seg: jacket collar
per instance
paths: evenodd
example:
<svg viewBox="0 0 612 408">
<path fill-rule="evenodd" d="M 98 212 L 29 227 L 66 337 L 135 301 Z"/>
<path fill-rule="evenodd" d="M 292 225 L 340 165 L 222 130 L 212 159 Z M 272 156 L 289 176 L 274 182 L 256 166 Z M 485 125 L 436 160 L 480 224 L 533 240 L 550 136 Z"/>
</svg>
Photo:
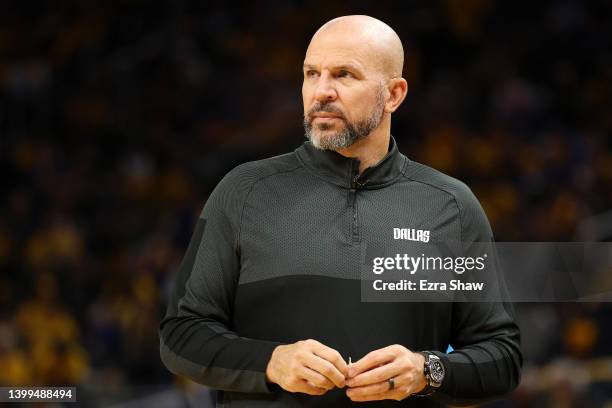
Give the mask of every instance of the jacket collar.
<svg viewBox="0 0 612 408">
<path fill-rule="evenodd" d="M 343 156 L 335 151 L 325 150 L 320 150 L 314 147 L 310 141 L 304 142 L 295 152 L 302 163 L 316 175 L 338 186 L 349 189 L 371 189 L 380 188 L 393 183 L 400 177 L 409 162 L 408 158 L 399 152 L 395 139 L 391 135 L 389 150 L 385 157 L 377 164 L 364 170 L 362 174 L 358 176 L 359 160 Z"/>
</svg>

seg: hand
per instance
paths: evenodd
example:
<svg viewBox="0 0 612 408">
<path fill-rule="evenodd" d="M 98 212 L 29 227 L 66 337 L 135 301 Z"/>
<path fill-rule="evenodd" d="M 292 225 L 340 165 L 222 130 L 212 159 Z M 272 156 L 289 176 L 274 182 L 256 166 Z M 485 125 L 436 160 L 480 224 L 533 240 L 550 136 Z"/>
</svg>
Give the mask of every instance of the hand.
<svg viewBox="0 0 612 408">
<path fill-rule="evenodd" d="M 310 340 L 299 341 L 293 344 L 277 346 L 273 352 L 266 370 L 266 380 L 277 384 L 287 391 L 294 392 L 300 392 L 312 395 L 322 395 L 335 386 L 341 388 L 345 386 L 345 379 L 348 374 L 348 365 L 337 351 L 322 344 L 315 340 Z"/>
<path fill-rule="evenodd" d="M 353 401 L 370 401 L 388 399 L 393 399 L 399 401 L 411 395 L 424 389 L 427 384 L 423 370 L 425 358 L 420 354 L 412 352 L 401 345 L 392 345 L 369 353 L 361 359 L 349 366 L 349 375 L 347 383 L 348 388 L 346 394 Z M 394 387 L 390 390 L 389 378 L 393 378 Z"/>
</svg>

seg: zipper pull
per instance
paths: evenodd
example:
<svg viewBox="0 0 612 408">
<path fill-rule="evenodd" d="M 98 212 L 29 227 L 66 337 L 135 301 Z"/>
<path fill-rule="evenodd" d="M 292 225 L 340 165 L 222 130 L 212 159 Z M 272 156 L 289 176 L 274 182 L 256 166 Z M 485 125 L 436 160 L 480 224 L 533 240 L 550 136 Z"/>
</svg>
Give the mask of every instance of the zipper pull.
<svg viewBox="0 0 612 408">
<path fill-rule="evenodd" d="M 353 177 L 352 184 L 353 188 L 359 188 L 364 187 L 367 183 L 368 181 L 366 180 L 362 183 L 358 181 L 360 176 L 358 173 L 354 178 Z"/>
</svg>

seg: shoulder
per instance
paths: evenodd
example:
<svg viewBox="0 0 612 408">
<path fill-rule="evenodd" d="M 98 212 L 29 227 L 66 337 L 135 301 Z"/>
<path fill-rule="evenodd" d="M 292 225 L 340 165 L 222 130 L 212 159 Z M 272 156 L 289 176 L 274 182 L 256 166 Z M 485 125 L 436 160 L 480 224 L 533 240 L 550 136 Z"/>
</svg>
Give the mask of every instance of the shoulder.
<svg viewBox="0 0 612 408">
<path fill-rule="evenodd" d="M 412 181 L 424 184 L 438 190 L 442 194 L 447 194 L 455 203 L 457 207 L 461 226 L 461 239 L 467 241 L 489 241 L 492 237 L 492 231 L 486 214 L 480 203 L 470 188 L 463 182 L 423 164 L 417 162 L 411 161 L 404 172 L 404 176 Z"/>
<path fill-rule="evenodd" d="M 206 207 L 220 207 L 224 212 L 233 213 L 242 211 L 240 209 L 255 185 L 260 181 L 275 175 L 293 171 L 302 166 L 294 152 L 263 159 L 244 163 L 237 166 L 227 173 L 221 180 L 214 189 L 206 203 Z"/>
<path fill-rule="evenodd" d="M 302 166 L 294 152 L 284 154 L 259 160 L 244 163 L 237 166 L 225 175 L 217 187 L 228 188 L 238 192 L 250 189 L 256 183 L 261 180 L 275 175 L 293 171 Z"/>
<path fill-rule="evenodd" d="M 428 166 L 411 160 L 409 164 L 404 171 L 404 177 L 418 183 L 427 185 L 443 194 L 447 194 L 455 200 L 460 209 L 476 206 L 480 207 L 478 200 L 470 188 L 463 182 L 440 171 Z"/>
</svg>

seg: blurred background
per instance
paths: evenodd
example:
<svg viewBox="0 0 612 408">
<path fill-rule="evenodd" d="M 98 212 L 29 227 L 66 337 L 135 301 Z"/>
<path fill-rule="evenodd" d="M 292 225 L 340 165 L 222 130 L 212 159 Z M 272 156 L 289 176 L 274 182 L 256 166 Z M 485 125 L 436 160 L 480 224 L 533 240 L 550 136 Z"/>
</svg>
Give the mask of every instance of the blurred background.
<svg viewBox="0 0 612 408">
<path fill-rule="evenodd" d="M 171 283 L 188 243 L 197 218 L 211 190 L 227 171 L 240 163 L 291 151 L 303 142 L 301 90 L 303 56 L 312 34 L 327 20 L 345 14 L 368 14 L 383 20 L 396 30 L 404 42 L 409 95 L 393 119 L 392 132 L 403 154 L 467 182 L 483 204 L 498 241 L 539 241 L 612 240 L 612 2 L 553 0 L 524 2 L 482 0 L 341 2 L 337 1 L 262 1 L 229 6 L 222 2 L 125 0 L 121 1 L 0 1 L 0 385 L 77 385 L 79 402 L 88 406 L 210 406 L 211 395 L 203 388 L 174 377 L 160 364 L 157 327 L 165 309 Z M 612 307 L 608 304 L 516 304 L 526 361 L 521 387 L 510 398 L 489 407 L 612 407 Z"/>
</svg>

